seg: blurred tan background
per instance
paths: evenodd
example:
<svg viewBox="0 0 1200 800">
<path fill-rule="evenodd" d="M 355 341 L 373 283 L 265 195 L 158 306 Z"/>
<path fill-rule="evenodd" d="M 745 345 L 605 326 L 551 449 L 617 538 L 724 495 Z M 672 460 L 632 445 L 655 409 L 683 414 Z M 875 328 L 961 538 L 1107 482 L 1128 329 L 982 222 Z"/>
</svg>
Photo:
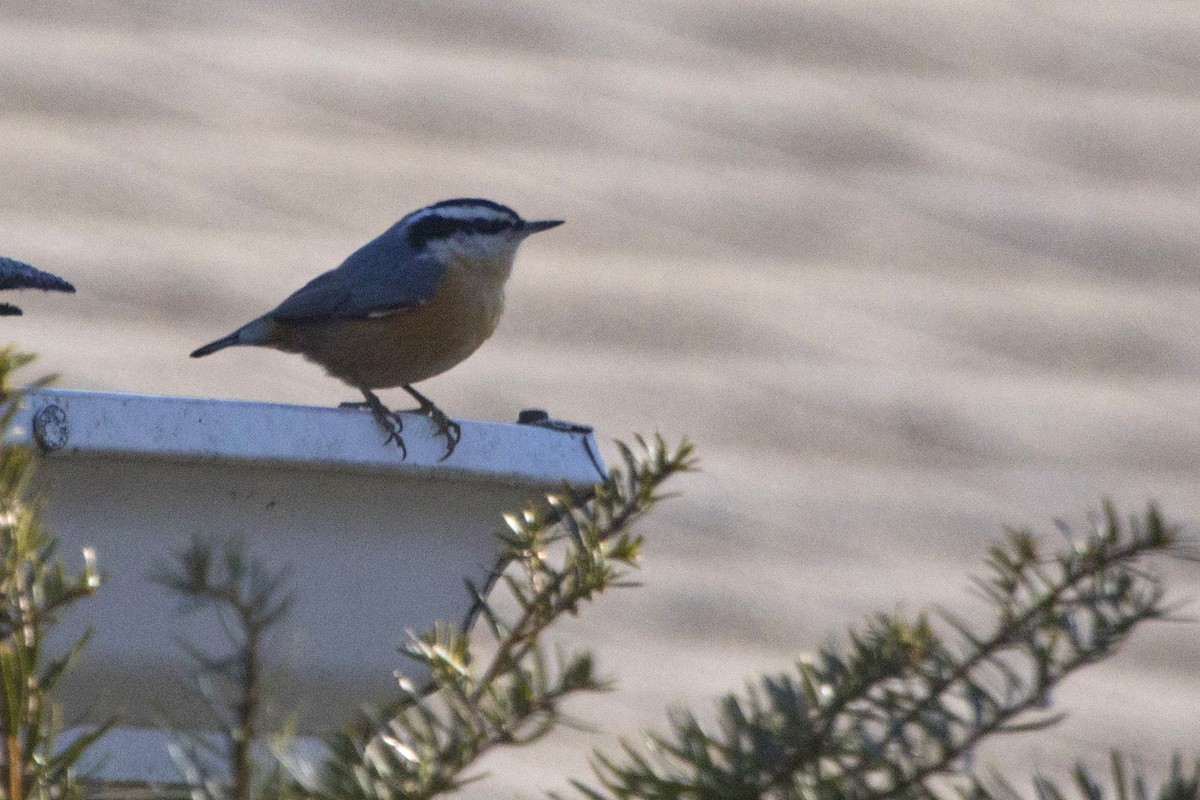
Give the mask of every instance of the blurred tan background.
<svg viewBox="0 0 1200 800">
<path fill-rule="evenodd" d="M 1188 2 L 928 2 L 743 0 L 616 2 L 75 2 L 5 5 L 0 15 L 0 252 L 74 280 L 78 296 L 20 294 L 26 317 L 5 321 L 5 338 L 37 351 L 66 387 L 331 404 L 354 394 L 297 357 L 240 349 L 197 363 L 185 354 L 261 312 L 420 204 L 460 195 L 496 198 L 530 217 L 565 217 L 569 224 L 524 246 L 499 334 L 467 363 L 422 387 L 454 416 L 510 420 L 527 405 L 596 425 L 601 439 L 657 430 L 695 439 L 705 468 L 649 521 L 644 587 L 605 598 L 566 633 L 566 644 L 592 644 L 619 690 L 570 707 L 599 732 L 562 734 L 534 750 L 488 758 L 494 779 L 464 792 L 469 798 L 532 794 L 586 773 L 586 750 L 664 721 L 667 704 L 709 709 L 713 698 L 765 670 L 780 670 L 873 610 L 936 604 L 971 609 L 967 578 L 1003 525 L 1081 524 L 1106 493 L 1133 512 L 1153 497 L 1177 521 L 1198 519 L 1200 460 L 1200 201 L 1200 8 Z M 1200 742 L 1200 626 L 1164 625 L 1140 635 L 1119 659 L 1079 676 L 1053 699 L 1071 718 L 1048 734 L 1006 741 L 980 756 L 1024 776 L 1124 745 L 1160 769 L 1168 751 Z M 1198 595 L 1200 570 L 1172 568 L 1177 598 Z"/>
</svg>

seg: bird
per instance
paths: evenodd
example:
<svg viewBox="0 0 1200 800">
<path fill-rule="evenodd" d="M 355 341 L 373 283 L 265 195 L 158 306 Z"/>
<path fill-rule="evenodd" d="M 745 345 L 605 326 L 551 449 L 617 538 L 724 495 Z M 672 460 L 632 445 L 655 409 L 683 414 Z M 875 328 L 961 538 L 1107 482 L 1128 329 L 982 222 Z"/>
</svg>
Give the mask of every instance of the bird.
<svg viewBox="0 0 1200 800">
<path fill-rule="evenodd" d="M 189 354 L 197 359 L 231 346 L 259 346 L 302 355 L 362 394 L 366 403 L 343 404 L 366 406 L 387 435 L 384 445 L 394 442 L 407 458 L 401 413 L 389 410 L 373 391 L 400 387 L 419 403 L 416 412 L 428 417 L 447 444 L 441 461 L 451 456 L 461 438 L 461 427 L 412 385 L 447 371 L 475 352 L 495 331 L 504 308 L 505 290 L 518 246 L 530 235 L 559 226 L 564 220 L 526 220 L 509 207 L 483 198 L 454 198 L 414 210 L 346 258 L 341 265 L 312 279 L 272 310 Z"/>
<path fill-rule="evenodd" d="M 28 288 L 74 293 L 76 288 L 67 281 L 55 275 L 37 269 L 21 261 L 0 256 L 0 290 Z M 8 303 L 0 303 L 0 316 L 20 316 L 24 312 L 18 307 Z"/>
</svg>

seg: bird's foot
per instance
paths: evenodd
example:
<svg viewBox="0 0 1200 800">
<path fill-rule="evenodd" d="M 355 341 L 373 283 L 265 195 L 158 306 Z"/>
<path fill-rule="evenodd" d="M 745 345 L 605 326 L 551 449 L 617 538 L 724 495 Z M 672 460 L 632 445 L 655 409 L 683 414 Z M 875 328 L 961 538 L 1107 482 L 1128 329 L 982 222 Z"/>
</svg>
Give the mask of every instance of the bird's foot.
<svg viewBox="0 0 1200 800">
<path fill-rule="evenodd" d="M 451 419 L 439 408 L 431 403 L 427 403 L 418 408 L 419 412 L 428 416 L 435 428 L 436 435 L 442 436 L 446 441 L 446 451 L 438 461 L 443 461 L 450 457 L 461 439 L 461 427 L 458 423 Z"/>
<path fill-rule="evenodd" d="M 450 418 L 430 400 L 410 385 L 403 383 L 402 388 L 420 404 L 415 412 L 428 416 L 435 428 L 435 433 L 446 440 L 446 451 L 438 461 L 443 461 L 450 457 L 461 439 L 461 426 Z"/>
<path fill-rule="evenodd" d="M 376 421 L 387 435 L 385 446 L 394 442 L 401 451 L 402 459 L 407 459 L 407 449 L 402 436 L 404 426 L 400 412 L 390 410 L 371 392 L 363 390 L 366 403 L 341 403 L 342 407 L 365 407 L 370 410 Z"/>
<path fill-rule="evenodd" d="M 407 458 L 407 449 L 401 434 L 404 428 L 402 412 L 389 410 L 374 393 L 366 389 L 361 389 L 366 402 L 343 402 L 340 407 L 366 407 L 373 415 L 378 423 L 388 435 L 385 445 L 394 442 L 401 449 L 403 458 Z M 412 412 L 427 416 L 435 429 L 435 435 L 440 436 L 446 440 L 446 450 L 438 461 L 443 461 L 450 457 L 461 439 L 461 426 L 449 417 L 431 401 L 409 386 L 403 386 L 420 404 Z"/>
</svg>

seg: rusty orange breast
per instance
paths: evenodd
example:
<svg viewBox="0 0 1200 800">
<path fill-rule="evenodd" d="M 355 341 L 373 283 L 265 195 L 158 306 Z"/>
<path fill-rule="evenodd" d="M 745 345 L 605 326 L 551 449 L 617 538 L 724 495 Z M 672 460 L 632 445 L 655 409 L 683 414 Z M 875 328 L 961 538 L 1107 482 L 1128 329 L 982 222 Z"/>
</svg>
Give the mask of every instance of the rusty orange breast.
<svg viewBox="0 0 1200 800">
<path fill-rule="evenodd" d="M 269 345 L 284 351 L 299 353 L 325 368 L 328 373 L 355 387 L 377 389 L 412 384 L 444 372 L 467 358 L 491 336 L 498 324 L 504 305 L 503 282 L 492 279 L 489 271 L 461 261 L 450 264 L 434 296 L 425 304 L 375 318 L 294 323 L 276 323 Z"/>
</svg>

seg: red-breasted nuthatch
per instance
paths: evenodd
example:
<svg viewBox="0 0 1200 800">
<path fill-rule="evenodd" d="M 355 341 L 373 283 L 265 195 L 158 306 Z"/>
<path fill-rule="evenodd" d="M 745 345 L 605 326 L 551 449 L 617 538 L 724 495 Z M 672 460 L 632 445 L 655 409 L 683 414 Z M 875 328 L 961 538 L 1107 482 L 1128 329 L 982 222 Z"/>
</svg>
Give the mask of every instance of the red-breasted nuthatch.
<svg viewBox="0 0 1200 800">
<path fill-rule="evenodd" d="M 461 436 L 461 427 L 411 385 L 449 370 L 472 354 L 496 329 L 504 304 L 504 284 L 510 275 L 517 247 L 528 235 L 562 225 L 562 220 L 526 221 L 510 208 L 488 200 L 469 198 L 442 201 L 410 213 L 347 258 L 340 266 L 313 279 L 273 310 L 191 353 L 198 358 L 233 345 L 263 346 L 300 354 L 325 368 L 329 374 L 360 390 L 376 420 L 405 453 L 402 418 L 381 403 L 372 389 L 401 387 L 419 402 L 418 412 L 427 415 L 448 444 L 443 459 L 451 455 Z"/>
</svg>

